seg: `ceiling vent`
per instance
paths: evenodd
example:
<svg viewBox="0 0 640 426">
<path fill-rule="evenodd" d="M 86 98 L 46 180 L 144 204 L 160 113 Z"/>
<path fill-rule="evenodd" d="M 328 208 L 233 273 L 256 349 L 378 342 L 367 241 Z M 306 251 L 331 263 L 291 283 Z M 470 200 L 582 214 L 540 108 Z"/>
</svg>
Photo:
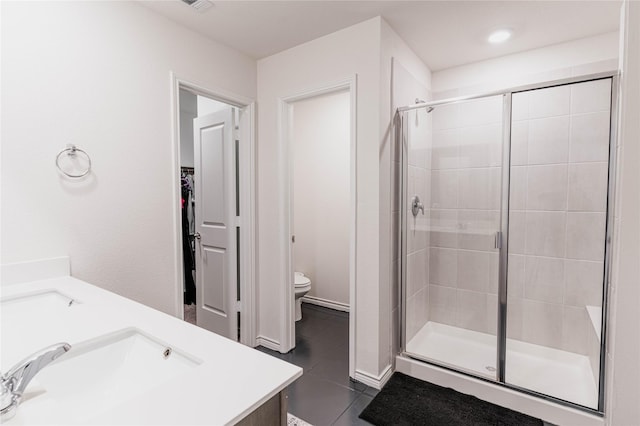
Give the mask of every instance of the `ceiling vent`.
<svg viewBox="0 0 640 426">
<path fill-rule="evenodd" d="M 214 4 L 207 0 L 181 0 L 181 1 L 195 9 L 199 12 L 202 13 L 204 12 L 213 6 L 213 5 Z"/>
</svg>

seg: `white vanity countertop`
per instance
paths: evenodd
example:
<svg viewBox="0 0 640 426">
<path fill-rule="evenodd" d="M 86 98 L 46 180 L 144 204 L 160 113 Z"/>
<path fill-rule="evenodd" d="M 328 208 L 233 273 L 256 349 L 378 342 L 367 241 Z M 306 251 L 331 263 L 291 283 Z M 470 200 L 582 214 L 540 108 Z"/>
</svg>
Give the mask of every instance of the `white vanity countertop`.
<svg viewBox="0 0 640 426">
<path fill-rule="evenodd" d="M 169 345 L 177 353 L 187 354 L 201 363 L 141 394 L 100 412 L 56 412 L 54 404 L 51 413 L 43 413 L 41 409 L 29 409 L 37 406 L 38 395 L 26 397 L 18 408 L 16 415 L 5 424 L 14 425 L 35 423 L 62 424 L 174 424 L 178 425 L 201 424 L 223 425 L 235 423 L 250 413 L 302 375 L 302 369 L 138 303 L 71 277 L 56 278 L 2 286 L 2 300 L 16 295 L 53 289 L 79 302 L 55 315 L 49 315 L 44 321 L 40 312 L 19 311 L 20 315 L 2 312 L 0 371 L 4 372 L 31 353 L 58 342 L 68 342 L 73 346 L 100 336 L 126 329 L 135 328 Z M 37 390 L 37 375 L 25 393 L 33 386 Z"/>
</svg>

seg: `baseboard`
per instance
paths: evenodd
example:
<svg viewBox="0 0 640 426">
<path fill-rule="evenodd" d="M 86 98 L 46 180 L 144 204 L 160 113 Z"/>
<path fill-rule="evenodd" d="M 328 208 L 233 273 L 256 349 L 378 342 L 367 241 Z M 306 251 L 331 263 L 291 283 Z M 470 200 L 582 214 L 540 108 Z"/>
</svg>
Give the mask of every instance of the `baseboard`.
<svg viewBox="0 0 640 426">
<path fill-rule="evenodd" d="M 302 302 L 316 305 L 336 310 L 345 312 L 349 312 L 350 308 L 349 304 L 344 304 L 346 303 L 332 301 L 325 299 L 312 296 L 305 296 L 302 298 Z"/>
<path fill-rule="evenodd" d="M 4 285 L 15 284 L 25 282 L 62 277 L 70 275 L 70 261 L 68 256 L 66 256 L 15 263 L 1 265 L 0 282 Z"/>
<path fill-rule="evenodd" d="M 605 426 L 604 418 L 577 409 L 565 406 L 495 384 L 491 383 L 402 356 L 396 356 L 396 371 L 406 374 L 410 376 L 442 386 L 451 388 L 459 392 L 472 395 L 485 401 L 535 417 L 552 424 L 571 426 Z"/>
<path fill-rule="evenodd" d="M 356 369 L 355 376 L 355 380 L 362 383 L 379 390 L 383 387 L 390 378 L 393 373 L 392 365 L 388 365 L 384 370 L 379 376 L 374 376 L 368 373 Z"/>
<path fill-rule="evenodd" d="M 280 352 L 280 343 L 272 339 L 263 336 L 259 336 L 257 337 L 256 338 L 256 343 L 258 346 L 262 346 L 267 348 L 268 349 Z"/>
</svg>

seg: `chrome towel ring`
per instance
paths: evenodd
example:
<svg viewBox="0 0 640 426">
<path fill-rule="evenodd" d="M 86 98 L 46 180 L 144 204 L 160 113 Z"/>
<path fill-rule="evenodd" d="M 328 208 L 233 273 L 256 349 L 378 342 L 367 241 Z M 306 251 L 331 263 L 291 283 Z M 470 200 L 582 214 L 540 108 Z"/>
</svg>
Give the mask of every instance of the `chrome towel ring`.
<svg viewBox="0 0 640 426">
<path fill-rule="evenodd" d="M 91 170 L 91 160 L 88 154 L 83 150 L 78 148 L 74 145 L 70 144 L 72 145 L 67 145 L 67 148 L 59 152 L 55 159 L 56 166 L 60 172 L 69 177 L 74 178 L 80 178 L 86 176 Z M 78 173 L 74 173 L 66 171 L 60 164 L 61 157 L 62 159 L 64 154 L 73 158 L 79 154 L 86 158 L 86 169 L 81 171 Z"/>
</svg>

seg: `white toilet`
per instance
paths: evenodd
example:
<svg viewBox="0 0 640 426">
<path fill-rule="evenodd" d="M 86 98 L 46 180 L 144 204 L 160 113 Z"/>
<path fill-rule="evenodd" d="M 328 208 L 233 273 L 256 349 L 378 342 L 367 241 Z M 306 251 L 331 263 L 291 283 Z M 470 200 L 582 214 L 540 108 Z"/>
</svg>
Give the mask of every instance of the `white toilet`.
<svg viewBox="0 0 640 426">
<path fill-rule="evenodd" d="M 302 272 L 295 272 L 294 275 L 295 304 L 295 320 L 298 321 L 302 319 L 301 302 L 301 298 L 309 292 L 311 288 L 311 282 L 309 278 L 305 276 Z"/>
</svg>

